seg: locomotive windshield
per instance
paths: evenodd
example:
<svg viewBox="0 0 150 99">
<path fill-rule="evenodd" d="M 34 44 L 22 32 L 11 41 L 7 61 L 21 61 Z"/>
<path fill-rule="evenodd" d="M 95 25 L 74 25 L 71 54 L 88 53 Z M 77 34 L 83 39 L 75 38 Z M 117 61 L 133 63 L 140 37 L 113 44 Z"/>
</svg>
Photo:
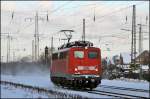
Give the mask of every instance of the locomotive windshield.
<svg viewBox="0 0 150 99">
<path fill-rule="evenodd" d="M 97 58 L 98 57 L 98 53 L 96 52 L 89 52 L 88 54 L 88 58 L 92 58 L 90 59 Z"/>
<path fill-rule="evenodd" d="M 83 58 L 84 56 L 84 52 L 82 51 L 74 51 L 74 54 L 75 58 Z"/>
</svg>

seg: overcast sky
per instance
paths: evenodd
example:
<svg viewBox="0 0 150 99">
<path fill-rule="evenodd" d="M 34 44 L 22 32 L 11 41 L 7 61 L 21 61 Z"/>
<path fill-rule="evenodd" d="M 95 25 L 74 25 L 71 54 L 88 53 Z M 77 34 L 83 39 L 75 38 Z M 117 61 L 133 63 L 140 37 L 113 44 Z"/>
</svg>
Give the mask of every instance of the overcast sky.
<svg viewBox="0 0 150 99">
<path fill-rule="evenodd" d="M 132 14 L 132 5 L 136 3 L 136 20 L 138 25 L 140 23 L 148 26 L 143 26 L 142 28 L 144 32 L 148 32 L 149 10 L 148 11 L 149 5 L 148 1 L 1 1 L 1 33 L 11 33 L 12 38 L 11 43 L 11 61 L 13 58 L 13 51 L 16 60 L 19 57 L 31 55 L 32 53 L 32 41 L 34 38 L 34 23 L 35 13 L 38 12 L 39 18 L 39 23 L 40 45 L 40 51 L 43 52 L 45 46 L 50 46 L 51 42 L 50 39 L 52 35 L 55 38 L 54 43 L 55 47 L 56 47 L 64 43 L 64 41 L 59 41 L 58 37 L 64 38 L 65 36 L 57 32 L 63 29 L 71 29 L 75 30 L 75 34 L 74 32 L 72 41 L 77 40 L 81 40 L 82 30 L 82 21 L 85 17 L 86 25 L 86 36 L 87 36 L 86 40 L 89 40 L 93 42 L 96 47 L 101 47 L 102 51 L 102 57 L 111 56 L 117 54 L 121 52 L 130 52 L 131 42 L 131 32 L 121 30 L 122 28 L 131 30 Z M 7 50 L 7 41 L 6 36 L 2 36 L 1 39 L 2 44 L 1 45 L 1 49 L 3 60 L 6 60 Z M 143 50 L 148 50 L 149 46 L 148 39 L 148 34 L 144 33 L 144 38 L 147 38 L 143 42 Z M 49 21 L 45 20 L 48 11 Z M 137 41 L 137 52 L 138 50 L 138 39 Z M 138 37 L 138 27 L 137 28 L 137 39 Z M 148 20 L 146 22 L 146 16 L 148 16 Z M 25 20 L 31 18 L 31 21 Z M 12 20 L 12 13 L 14 12 L 13 16 Z M 95 21 L 93 20 L 95 15 Z M 113 37 L 109 36 L 113 34 Z M 18 48 L 20 50 L 14 50 Z M 127 21 L 126 19 L 127 16 Z"/>
</svg>

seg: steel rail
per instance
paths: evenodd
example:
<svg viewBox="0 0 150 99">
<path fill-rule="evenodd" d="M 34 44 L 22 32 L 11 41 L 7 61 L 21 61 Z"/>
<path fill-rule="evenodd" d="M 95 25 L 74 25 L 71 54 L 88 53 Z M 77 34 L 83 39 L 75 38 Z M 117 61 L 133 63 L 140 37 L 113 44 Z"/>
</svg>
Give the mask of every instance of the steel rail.
<svg viewBox="0 0 150 99">
<path fill-rule="evenodd" d="M 141 89 L 133 88 L 122 87 L 116 86 L 103 85 L 97 86 L 100 88 L 109 88 L 114 89 L 125 90 L 132 91 L 141 92 L 145 92 L 149 93 L 150 90 Z"/>
<path fill-rule="evenodd" d="M 48 89 L 35 86 L 22 84 L 8 81 L 0 81 L 0 84 L 3 85 L 7 85 L 14 86 L 16 88 L 29 89 L 35 91 L 33 92 L 41 93 L 50 94 L 59 95 L 60 97 L 67 98 L 86 98 L 79 95 L 73 94 L 67 94 L 65 93 L 52 90 L 50 90 Z"/>
<path fill-rule="evenodd" d="M 106 91 L 94 90 L 92 91 L 86 91 L 89 93 L 97 94 L 101 95 L 105 95 L 114 97 L 119 98 L 146 98 L 148 97 L 144 97 L 140 96 L 142 97 L 139 96 L 131 95 L 119 93 L 110 92 Z"/>
<path fill-rule="evenodd" d="M 0 81 L 0 83 L 4 85 L 8 85 L 13 86 L 17 88 L 21 88 L 33 90 L 34 92 L 41 93 L 50 94 L 59 95 L 64 98 L 69 98 L 67 97 L 72 98 L 86 98 L 88 97 L 83 97 L 79 95 L 73 94 L 65 94 L 65 93 L 52 90 L 51 90 L 44 88 L 39 87 L 30 85 L 28 85 L 17 83 L 6 81 Z M 148 98 L 146 97 L 139 96 L 126 94 L 120 93 L 112 92 L 101 90 L 103 91 L 99 90 L 91 90 L 93 91 L 87 90 L 82 91 L 84 90 L 76 90 L 78 91 L 90 93 L 94 94 L 103 95 L 110 96 L 118 98 Z M 109 87 L 113 89 L 113 88 L 116 89 L 118 88 L 115 86 L 100 85 L 103 87 L 105 87 L 109 88 Z M 118 87 L 119 91 L 120 89 L 122 90 L 126 90 L 126 89 L 122 87 Z M 134 91 L 137 89 L 127 88 L 128 89 L 131 91 L 131 90 Z M 140 90 L 141 92 L 145 91 L 144 92 L 148 90 Z M 65 87 L 64 89 L 66 89 Z"/>
<path fill-rule="evenodd" d="M 78 89 L 71 87 L 58 86 L 64 89 L 68 89 L 78 91 L 90 93 L 95 94 L 101 95 L 110 96 L 117 98 L 149 98 L 147 97 L 141 96 L 129 94 L 120 93 L 108 91 L 102 90 L 98 90 L 97 88 L 97 90 L 83 89 Z M 147 90 L 143 90 L 145 89 L 139 91 L 143 92 L 141 91 L 146 91 L 147 94 Z M 129 91 L 131 90 L 127 90 L 125 91 Z M 133 90 L 135 89 L 130 88 Z M 112 89 L 113 90 L 113 88 L 109 88 Z M 123 92 L 125 90 L 124 88 Z M 120 90 L 122 89 L 117 89 Z M 112 86 L 114 87 L 116 86 Z M 115 88 L 114 89 L 117 90 Z M 137 92 L 136 90 L 135 92 Z"/>
<path fill-rule="evenodd" d="M 110 96 L 113 98 L 113 97 L 116 98 L 148 98 L 146 97 L 141 97 L 143 96 L 139 97 L 141 96 L 131 95 L 125 94 L 113 92 L 111 92 L 103 90 L 101 91 L 102 90 L 97 90 L 83 89 L 75 89 L 71 87 L 67 87 L 59 86 L 64 89 L 68 89 L 77 91 L 90 93 L 95 94 L 101 95 Z"/>
<path fill-rule="evenodd" d="M 88 91 L 86 92 L 96 94 L 103 95 L 110 96 L 118 98 L 138 98 L 136 97 L 124 95 L 116 94 L 110 92 L 98 91 Z"/>
</svg>

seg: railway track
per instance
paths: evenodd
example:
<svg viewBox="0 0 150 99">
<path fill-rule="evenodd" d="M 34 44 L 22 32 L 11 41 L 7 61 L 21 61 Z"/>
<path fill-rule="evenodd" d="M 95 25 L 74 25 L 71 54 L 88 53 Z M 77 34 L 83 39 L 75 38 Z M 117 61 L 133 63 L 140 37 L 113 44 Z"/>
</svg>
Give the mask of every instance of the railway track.
<svg viewBox="0 0 150 99">
<path fill-rule="evenodd" d="M 105 85 L 100 85 L 100 86 L 95 89 L 97 90 L 89 91 L 88 90 L 89 93 L 102 94 L 116 97 L 125 98 L 150 98 L 149 90 L 139 89 L 130 88 L 122 87 L 113 86 Z"/>
<path fill-rule="evenodd" d="M 138 96 L 134 95 L 125 94 L 112 92 L 106 91 L 96 90 L 92 90 L 94 91 L 86 91 L 89 93 L 97 94 L 110 96 L 118 98 L 144 98 L 145 99 L 145 98 L 149 99 L 149 97 Z"/>
<path fill-rule="evenodd" d="M 99 90 L 100 89 L 90 91 L 92 90 L 89 89 L 76 89 L 69 87 L 71 88 L 67 87 L 58 86 L 64 89 L 68 89 L 84 92 L 88 92 L 89 93 L 101 95 L 110 96 L 113 98 L 113 97 L 116 98 L 149 98 L 149 96 L 145 95 L 147 96 L 142 96 L 135 93 L 138 92 L 147 93 L 148 95 L 149 91 L 149 90 L 140 89 L 128 88 L 123 87 L 111 86 L 103 85 L 99 87 L 96 88 L 102 88 Z M 124 93 L 122 92 L 123 93 L 118 92 L 121 90 L 122 91 L 128 91 L 128 93 Z M 103 90 L 103 88 L 105 88 L 109 89 L 107 88 L 111 89 L 111 90 L 111 91 L 107 90 Z M 136 94 L 130 94 L 131 91 L 134 93 Z M 119 90 L 117 91 L 115 91 L 115 90 Z M 112 89 L 113 90 L 114 90 L 113 92 Z"/>
<path fill-rule="evenodd" d="M 102 85 L 99 86 L 102 88 L 109 88 L 122 90 L 135 91 L 140 92 L 144 92 L 149 93 L 150 91 L 150 90 L 141 89 L 131 88 L 122 87 L 114 86 Z"/>
<path fill-rule="evenodd" d="M 65 87 L 60 87 L 64 89 L 69 89 L 83 92 L 88 92 L 89 93 L 101 95 L 110 96 L 113 98 L 113 97 L 116 98 L 148 98 L 150 97 L 142 96 L 141 96 L 129 94 L 122 93 L 109 91 L 103 90 L 92 90 L 92 91 L 89 89 L 76 89 Z M 131 91 L 131 90 L 135 92 L 136 91 L 137 91 L 137 90 L 132 88 L 126 88 L 126 89 L 123 87 L 119 88 L 121 87 L 117 88 L 119 87 L 115 88 L 112 88 L 117 86 L 111 86 L 111 88 L 110 86 L 111 90 L 116 89 L 121 90 L 122 89 L 127 91 Z M 140 90 L 139 88 L 138 92 L 139 91 L 144 92 L 148 92 L 148 90 Z M 106 85 L 105 87 L 110 87 Z"/>
<path fill-rule="evenodd" d="M 6 81 L 0 81 L 1 84 L 3 85 L 7 85 L 12 86 L 16 88 L 26 89 L 31 90 L 35 91 L 33 92 L 48 94 L 46 95 L 51 94 L 58 95 L 62 98 L 84 98 L 82 96 L 73 94 L 65 94 L 65 93 L 52 90 L 46 89 L 47 88 L 42 88 L 34 86 L 28 85 L 17 83 Z"/>
<path fill-rule="evenodd" d="M 130 95 L 122 94 L 115 93 L 102 91 L 96 90 L 92 90 L 94 91 L 86 91 L 89 93 L 97 94 L 104 95 L 111 96 L 115 98 L 115 97 L 118 98 L 138 98 L 140 97 Z"/>
<path fill-rule="evenodd" d="M 44 88 L 36 87 L 34 86 L 21 84 L 7 81 L 1 81 L 1 84 L 6 85 L 14 86 L 14 87 L 18 88 L 29 89 L 35 91 L 33 92 L 41 93 L 50 94 L 59 95 L 60 97 L 67 98 L 89 98 L 87 97 L 81 97 L 83 96 L 72 94 L 74 95 L 70 94 L 66 94 L 62 92 L 55 91 Z M 87 90 L 81 90 L 77 89 L 76 91 L 78 91 L 90 93 L 94 94 L 103 95 L 110 96 L 116 98 L 150 98 L 148 97 L 139 96 L 135 95 L 125 94 L 116 92 L 101 90 L 92 90 L 92 91 L 85 89 Z M 147 92 L 147 90 L 141 90 L 139 89 L 135 90 L 137 89 L 127 88 L 121 87 L 111 86 L 103 85 L 100 87 L 105 88 L 111 88 L 112 90 L 115 89 L 130 91 L 137 91 L 137 90 L 141 92 Z M 67 88 L 63 87 L 65 88 L 63 89 L 69 89 Z"/>
</svg>

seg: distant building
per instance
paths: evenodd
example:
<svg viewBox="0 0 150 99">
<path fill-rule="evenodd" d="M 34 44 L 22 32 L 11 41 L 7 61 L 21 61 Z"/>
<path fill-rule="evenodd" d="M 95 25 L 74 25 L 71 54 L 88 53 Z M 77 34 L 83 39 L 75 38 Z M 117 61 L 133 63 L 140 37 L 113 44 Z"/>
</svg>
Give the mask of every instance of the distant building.
<svg viewBox="0 0 150 99">
<path fill-rule="evenodd" d="M 120 53 L 120 55 L 116 55 L 112 57 L 112 61 L 111 59 L 112 64 L 119 65 L 121 65 L 130 64 L 131 60 L 131 58 L 130 53 L 126 52 L 122 52 L 124 53 Z"/>
<path fill-rule="evenodd" d="M 149 64 L 150 60 L 149 54 L 150 54 L 148 50 L 146 50 L 144 51 L 135 58 L 136 62 L 140 64 L 146 65 Z"/>
<path fill-rule="evenodd" d="M 122 64 L 130 64 L 131 62 L 131 57 L 130 52 L 122 52 L 124 53 L 120 53 L 120 57 L 122 58 Z"/>
<path fill-rule="evenodd" d="M 121 64 L 122 59 L 121 59 L 119 55 L 115 55 L 115 57 L 114 55 L 112 59 L 114 64 L 116 65 Z"/>
<path fill-rule="evenodd" d="M 111 63 L 118 65 L 118 64 L 122 65 L 125 64 L 123 65 L 128 64 L 132 63 L 131 62 L 131 56 L 130 52 L 122 52 L 124 53 L 120 53 L 120 55 L 117 55 L 113 56 L 111 61 L 113 62 Z M 142 54 L 137 55 L 136 59 L 135 57 L 136 63 L 138 63 L 144 65 L 145 65 L 149 64 L 150 60 L 149 54 L 150 54 L 148 50 L 146 50 L 141 53 Z"/>
</svg>

